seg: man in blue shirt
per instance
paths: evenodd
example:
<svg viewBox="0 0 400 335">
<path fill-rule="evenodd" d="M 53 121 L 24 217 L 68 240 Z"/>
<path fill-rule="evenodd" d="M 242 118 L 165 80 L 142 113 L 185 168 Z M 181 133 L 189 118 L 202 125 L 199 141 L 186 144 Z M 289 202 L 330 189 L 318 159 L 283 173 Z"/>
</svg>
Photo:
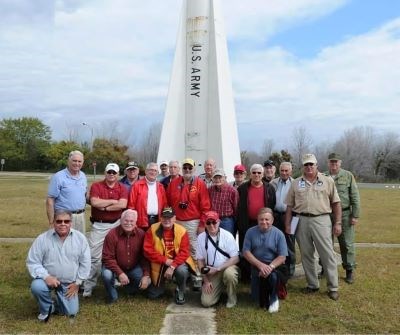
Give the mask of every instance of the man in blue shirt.
<svg viewBox="0 0 400 335">
<path fill-rule="evenodd" d="M 63 315 L 74 316 L 78 313 L 79 309 L 78 293 L 79 287 L 82 283 L 89 275 L 91 263 L 89 246 L 85 236 L 77 230 L 71 229 L 72 220 L 70 212 L 60 210 L 56 211 L 53 223 L 54 228 L 48 230 L 37 237 L 30 248 L 26 262 L 28 270 L 33 279 L 31 286 L 32 293 L 38 302 L 40 313 L 38 317 L 39 321 L 43 321 L 47 322 L 51 314 L 56 312 Z M 51 296 L 51 290 L 55 290 L 57 300 L 55 304 Z"/>
<path fill-rule="evenodd" d="M 84 160 L 83 154 L 79 151 L 73 151 L 69 154 L 67 167 L 52 176 L 48 189 L 46 204 L 47 215 L 50 226 L 53 222 L 54 216 L 54 212 L 58 210 L 64 210 L 72 213 L 72 227 L 77 230 L 85 234 L 85 213 L 87 185 L 87 179 L 85 174 L 81 170 Z"/>
<path fill-rule="evenodd" d="M 279 310 L 278 288 L 279 280 L 285 280 L 284 276 L 287 271 L 286 266 L 280 267 L 284 263 L 288 253 L 284 234 L 277 228 L 273 226 L 274 219 L 272 210 L 269 208 L 261 208 L 258 214 L 258 225 L 250 228 L 246 233 L 243 245 L 243 255 L 248 262 L 252 265 L 251 274 L 251 292 L 253 299 L 259 299 L 261 307 L 266 307 L 271 314 Z M 283 270 L 282 276 L 280 270 Z"/>
</svg>

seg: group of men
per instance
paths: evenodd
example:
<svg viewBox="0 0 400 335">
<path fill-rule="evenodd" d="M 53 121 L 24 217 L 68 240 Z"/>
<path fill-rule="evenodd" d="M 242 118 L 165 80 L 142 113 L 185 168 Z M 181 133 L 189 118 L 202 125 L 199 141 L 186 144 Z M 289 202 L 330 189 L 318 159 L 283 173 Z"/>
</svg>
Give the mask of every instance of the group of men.
<svg viewBox="0 0 400 335">
<path fill-rule="evenodd" d="M 296 179 L 291 178 L 292 166 L 288 161 L 280 164 L 278 178 L 274 178 L 276 170 L 273 160 L 265 160 L 264 165 L 253 164 L 250 168 L 248 181 L 245 167 L 241 163 L 234 167 L 234 182 L 228 184 L 224 171 L 217 168 L 214 159 L 208 159 L 204 164 L 204 173 L 196 176 L 196 163 L 190 157 L 184 160 L 147 164 L 144 177 L 139 176 L 139 165 L 134 162 L 127 163 L 124 177 L 119 181 L 119 166 L 113 162 L 106 165 L 104 180 L 92 184 L 87 195 L 87 178 L 81 170 L 84 161 L 82 152 L 74 151 L 69 154 L 67 167 L 54 175 L 50 182 L 46 206 L 50 229 L 37 238 L 30 249 L 27 261 L 28 270 L 33 278 L 31 289 L 39 304 L 39 320 L 46 321 L 54 312 L 73 316 L 79 311 L 78 294 L 80 285 L 83 297 L 90 297 L 100 275 L 103 280 L 108 302 L 113 304 L 118 298 L 118 286 L 126 287 L 130 295 L 140 290 L 146 291 L 149 298 L 156 298 L 164 294 L 166 281 L 174 279 L 176 283 L 175 300 L 176 304 L 184 304 L 187 280 L 191 278 L 194 290 L 201 291 L 201 304 L 206 307 L 216 304 L 225 288 L 227 296 L 226 307 L 231 308 L 237 304 L 236 290 L 240 276 L 244 282 L 251 281 L 251 296 L 271 313 L 279 311 L 279 290 L 295 272 L 295 236 L 299 246 L 307 283 L 305 294 L 319 291 L 315 252 L 317 251 L 326 277 L 329 298 L 338 300 L 338 274 L 333 244 L 333 235 L 338 236 L 347 283 L 354 282 L 354 228 L 360 211 L 358 190 L 353 175 L 341 167 L 340 157 L 336 154 L 329 155 L 329 171 L 325 174 L 319 173 L 316 157 L 310 153 L 303 157 L 303 175 Z M 86 201 L 91 207 L 91 230 L 86 235 L 85 216 Z M 56 293 L 54 301 L 51 294 L 54 289 Z"/>
</svg>

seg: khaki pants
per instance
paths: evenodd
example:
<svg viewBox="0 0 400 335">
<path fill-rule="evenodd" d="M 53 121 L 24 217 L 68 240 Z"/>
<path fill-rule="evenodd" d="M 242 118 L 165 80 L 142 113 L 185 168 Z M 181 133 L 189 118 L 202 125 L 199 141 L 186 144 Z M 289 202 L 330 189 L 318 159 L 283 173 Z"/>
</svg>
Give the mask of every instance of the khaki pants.
<svg viewBox="0 0 400 335">
<path fill-rule="evenodd" d="M 86 225 L 85 212 L 78 214 L 72 214 L 72 228 L 79 231 L 83 234 L 85 235 L 86 233 Z"/>
<path fill-rule="evenodd" d="M 332 224 L 329 215 L 322 215 L 317 217 L 310 217 L 300 216 L 300 220 L 296 232 L 296 237 L 301 253 L 302 263 L 309 288 L 319 288 L 319 283 L 316 264 L 317 260 L 315 256 L 315 249 L 316 249 L 320 257 L 323 268 L 326 273 L 328 291 L 338 291 L 338 275 L 337 264 L 333 247 L 332 238 Z"/>
<path fill-rule="evenodd" d="M 84 283 L 84 291 L 89 292 L 93 290 L 97 283 L 98 278 L 101 272 L 101 266 L 102 252 L 104 240 L 107 234 L 112 228 L 116 227 L 120 224 L 120 220 L 118 220 L 114 223 L 106 223 L 94 222 L 88 238 L 88 243 L 90 248 L 91 258 L 91 268 L 90 273 L 88 279 Z"/>
<path fill-rule="evenodd" d="M 217 273 L 210 278 L 213 288 L 212 294 L 207 294 L 202 292 L 201 298 L 201 302 L 204 307 L 209 307 L 217 303 L 219 300 L 224 287 L 226 287 L 226 291 L 228 298 L 228 303 L 235 304 L 237 300 L 236 293 L 237 283 L 238 285 L 239 268 L 235 265 L 234 265 L 227 268 L 223 271 Z"/>
</svg>

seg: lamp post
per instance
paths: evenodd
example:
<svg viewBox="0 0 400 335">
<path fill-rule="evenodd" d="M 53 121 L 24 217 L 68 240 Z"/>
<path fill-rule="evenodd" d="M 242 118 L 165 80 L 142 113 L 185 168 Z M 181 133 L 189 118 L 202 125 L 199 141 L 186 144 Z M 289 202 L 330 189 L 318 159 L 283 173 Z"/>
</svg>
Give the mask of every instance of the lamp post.
<svg viewBox="0 0 400 335">
<path fill-rule="evenodd" d="M 82 121 L 82 125 L 89 127 L 91 131 L 91 135 L 90 148 L 91 152 L 93 149 L 93 145 L 94 131 L 93 127 L 88 124 L 89 123 L 83 122 Z"/>
</svg>

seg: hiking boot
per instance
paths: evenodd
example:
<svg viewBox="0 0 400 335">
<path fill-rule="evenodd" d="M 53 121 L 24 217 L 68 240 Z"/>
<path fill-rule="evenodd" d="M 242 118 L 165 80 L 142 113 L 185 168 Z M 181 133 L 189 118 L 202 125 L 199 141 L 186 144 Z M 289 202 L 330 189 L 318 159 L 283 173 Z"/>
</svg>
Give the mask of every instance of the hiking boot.
<svg viewBox="0 0 400 335">
<path fill-rule="evenodd" d="M 353 284 L 354 282 L 353 271 L 351 270 L 346 270 L 346 275 L 345 282 L 349 284 Z"/>
</svg>

